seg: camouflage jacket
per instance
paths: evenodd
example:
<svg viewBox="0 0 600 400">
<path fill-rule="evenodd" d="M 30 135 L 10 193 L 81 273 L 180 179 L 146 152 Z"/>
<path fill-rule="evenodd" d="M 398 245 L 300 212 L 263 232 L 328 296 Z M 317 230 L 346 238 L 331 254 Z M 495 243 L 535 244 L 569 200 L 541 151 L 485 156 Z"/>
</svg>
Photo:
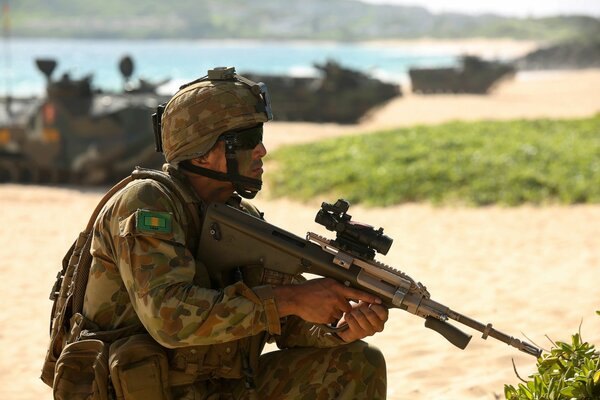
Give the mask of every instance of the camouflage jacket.
<svg viewBox="0 0 600 400">
<path fill-rule="evenodd" d="M 161 184 L 152 179 L 139 179 L 132 182 L 110 199 L 99 215 L 94 225 L 91 252 L 93 257 L 82 313 L 103 331 L 142 326 L 164 348 L 183 350 L 171 354 L 171 361 L 183 370 L 189 370 L 190 358 L 194 364 L 193 373 L 208 373 L 214 376 L 235 378 L 241 376 L 239 356 L 245 354 L 253 366 L 257 365 L 258 357 L 267 340 L 275 340 L 280 348 L 301 346 L 328 347 L 342 344 L 340 339 L 296 317 L 280 318 L 272 301 L 260 295 L 270 286 L 294 281 L 296 277 L 288 276 L 256 266 L 244 270 L 243 281 L 226 282 L 224 287 L 216 287 L 202 262 L 202 254 L 193 255 L 191 250 L 200 238 L 190 237 L 188 215 L 182 203 Z M 252 214 L 258 213 L 254 207 L 238 198 L 231 200 L 230 204 Z M 166 167 L 167 172 L 186 189 L 185 178 L 172 168 Z M 197 211 L 202 209 L 202 202 L 198 201 Z"/>
</svg>

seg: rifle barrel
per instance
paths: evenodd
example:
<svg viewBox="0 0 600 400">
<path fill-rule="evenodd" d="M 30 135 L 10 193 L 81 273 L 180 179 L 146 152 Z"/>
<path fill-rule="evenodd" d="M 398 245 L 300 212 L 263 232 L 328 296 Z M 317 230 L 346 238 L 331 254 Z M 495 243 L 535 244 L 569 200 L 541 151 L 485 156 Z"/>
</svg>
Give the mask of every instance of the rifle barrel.
<svg viewBox="0 0 600 400">
<path fill-rule="evenodd" d="M 451 311 L 448 316 L 450 318 L 456 321 L 482 333 L 482 338 L 485 339 L 490 336 L 513 347 L 514 347 L 521 351 L 534 356 L 539 357 L 541 356 L 542 350 L 527 342 L 520 340 L 493 328 L 491 322 L 486 325 L 469 317 L 453 311 Z"/>
</svg>

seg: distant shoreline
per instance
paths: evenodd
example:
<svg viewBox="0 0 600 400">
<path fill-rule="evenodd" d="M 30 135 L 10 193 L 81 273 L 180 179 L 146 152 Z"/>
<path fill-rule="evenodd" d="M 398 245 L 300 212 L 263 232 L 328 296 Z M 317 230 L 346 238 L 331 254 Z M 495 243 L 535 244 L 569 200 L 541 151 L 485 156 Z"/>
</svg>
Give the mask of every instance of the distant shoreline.
<svg viewBox="0 0 600 400">
<path fill-rule="evenodd" d="M 450 39 L 422 38 L 409 40 L 403 39 L 377 40 L 361 42 L 366 45 L 377 47 L 388 47 L 411 48 L 416 50 L 420 47 L 428 47 L 428 52 L 435 51 L 439 51 L 440 53 L 465 54 L 476 55 L 490 59 L 506 59 L 522 57 L 530 52 L 535 50 L 544 44 L 544 42 L 531 40 L 521 40 L 502 38 L 493 39 L 485 38 Z"/>
<path fill-rule="evenodd" d="M 62 41 L 67 40 L 71 41 L 108 42 L 137 42 L 141 43 L 156 42 L 166 43 L 170 42 L 177 43 L 200 43 L 231 46 L 242 44 L 247 45 L 283 44 L 291 46 L 313 46 L 317 45 L 330 46 L 354 45 L 371 47 L 407 49 L 418 52 L 419 48 L 427 48 L 427 54 L 436 53 L 458 55 L 466 54 L 475 55 L 489 59 L 509 59 L 521 57 L 545 44 L 543 41 L 502 38 L 475 38 L 453 39 L 426 38 L 404 39 L 384 39 L 357 41 L 316 40 L 298 39 L 235 39 L 231 38 L 217 39 L 196 39 L 184 38 L 178 39 L 166 38 L 144 39 L 118 38 L 59 38 L 37 37 L 10 37 L 7 42 L 14 41 Z M 2 42 L 8 39 L 4 38 Z"/>
<path fill-rule="evenodd" d="M 58 41 L 65 40 L 96 41 L 136 41 L 143 42 L 156 41 L 167 42 L 171 41 L 175 42 L 240 43 L 250 44 L 255 43 L 268 43 L 313 44 L 317 43 L 328 44 L 353 44 L 384 45 L 382 46 L 393 45 L 406 46 L 421 45 L 433 45 L 437 44 L 448 45 L 469 45 L 473 44 L 510 45 L 514 45 L 519 46 L 527 44 L 532 45 L 543 43 L 543 41 L 535 40 L 504 38 L 500 37 L 496 38 L 481 37 L 465 38 L 445 38 L 423 37 L 408 39 L 400 38 L 362 40 L 300 39 L 280 39 L 274 38 L 270 39 L 258 38 L 131 38 L 123 37 L 117 38 L 95 37 L 55 37 L 33 36 L 10 36 L 7 40 L 29 40 L 33 41 L 42 40 L 54 40 Z M 8 38 L 2 37 L 2 41 Z"/>
</svg>

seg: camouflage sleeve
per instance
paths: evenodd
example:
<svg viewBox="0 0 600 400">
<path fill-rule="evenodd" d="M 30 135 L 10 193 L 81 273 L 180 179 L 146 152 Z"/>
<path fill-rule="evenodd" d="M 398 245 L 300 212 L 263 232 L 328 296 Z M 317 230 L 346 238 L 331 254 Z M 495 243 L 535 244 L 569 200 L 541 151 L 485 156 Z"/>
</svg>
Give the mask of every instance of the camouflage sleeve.
<svg viewBox="0 0 600 400">
<path fill-rule="evenodd" d="M 195 345 L 208 345 L 226 342 L 257 334 L 262 330 L 274 334 L 280 334 L 279 317 L 274 307 L 269 307 L 268 290 L 257 290 L 268 294 L 262 296 L 240 282 L 220 290 L 208 289 L 208 274 L 196 273 L 204 268 L 196 263 L 186 246 L 186 236 L 183 229 L 185 216 L 181 205 L 173 202 L 156 182 L 144 180 L 133 183 L 114 205 L 112 215 L 108 216 L 106 222 L 111 233 L 113 250 L 120 275 L 127 289 L 130 300 L 137 315 L 150 334 L 162 345 L 171 348 Z"/>
</svg>

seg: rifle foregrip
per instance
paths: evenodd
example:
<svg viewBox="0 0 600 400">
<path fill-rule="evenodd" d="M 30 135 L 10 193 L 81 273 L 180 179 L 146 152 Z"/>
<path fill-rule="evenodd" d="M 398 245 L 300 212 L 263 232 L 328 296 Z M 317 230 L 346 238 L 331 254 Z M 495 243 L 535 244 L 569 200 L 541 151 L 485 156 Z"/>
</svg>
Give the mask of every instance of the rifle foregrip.
<svg viewBox="0 0 600 400">
<path fill-rule="evenodd" d="M 467 334 L 463 332 L 459 329 L 452 325 L 446 322 L 437 319 L 433 317 L 425 317 L 425 327 L 429 328 L 437 332 L 446 338 L 450 342 L 461 349 L 465 349 L 471 339 L 472 336 Z"/>
</svg>

